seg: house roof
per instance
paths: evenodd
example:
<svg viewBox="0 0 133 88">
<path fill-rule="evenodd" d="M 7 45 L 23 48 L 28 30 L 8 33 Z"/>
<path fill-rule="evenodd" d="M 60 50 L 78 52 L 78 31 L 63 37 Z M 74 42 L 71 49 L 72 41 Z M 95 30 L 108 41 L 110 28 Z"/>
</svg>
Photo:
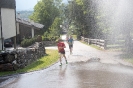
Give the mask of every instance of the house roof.
<svg viewBox="0 0 133 88">
<path fill-rule="evenodd" d="M 36 29 L 41 29 L 45 26 L 42 24 L 31 21 L 25 20 L 20 18 L 16 18 L 16 21 L 21 24 L 28 26 L 33 27 Z"/>
<path fill-rule="evenodd" d="M 15 0 L 0 0 L 0 8 L 8 8 L 15 9 L 16 8 L 16 4 L 15 6 L 16 3 Z"/>
</svg>

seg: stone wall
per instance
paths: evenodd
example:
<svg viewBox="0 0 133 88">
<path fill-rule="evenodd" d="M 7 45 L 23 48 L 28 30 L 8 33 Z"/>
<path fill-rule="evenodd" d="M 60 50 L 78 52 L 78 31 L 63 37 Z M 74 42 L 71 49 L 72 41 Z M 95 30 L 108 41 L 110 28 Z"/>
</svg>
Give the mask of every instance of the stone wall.
<svg viewBox="0 0 133 88">
<path fill-rule="evenodd" d="M 21 48 L 20 50 L 20 48 L 10 51 L 4 51 L 4 53 L 1 53 L 0 56 L 0 71 L 13 70 L 15 70 L 23 68 L 28 65 L 40 58 L 44 56 L 46 54 L 45 49 L 43 42 L 36 42 L 35 44 L 26 48 Z"/>
</svg>

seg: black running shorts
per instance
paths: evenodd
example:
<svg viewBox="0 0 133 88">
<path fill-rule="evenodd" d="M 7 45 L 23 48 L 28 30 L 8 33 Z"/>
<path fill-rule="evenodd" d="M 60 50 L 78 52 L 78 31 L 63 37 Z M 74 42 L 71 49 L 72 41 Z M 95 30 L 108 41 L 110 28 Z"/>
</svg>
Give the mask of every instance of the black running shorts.
<svg viewBox="0 0 133 88">
<path fill-rule="evenodd" d="M 69 49 L 74 47 L 73 46 L 73 45 L 69 45 Z"/>
<path fill-rule="evenodd" d="M 65 54 L 65 51 L 59 51 L 59 53 L 64 54 Z"/>
</svg>

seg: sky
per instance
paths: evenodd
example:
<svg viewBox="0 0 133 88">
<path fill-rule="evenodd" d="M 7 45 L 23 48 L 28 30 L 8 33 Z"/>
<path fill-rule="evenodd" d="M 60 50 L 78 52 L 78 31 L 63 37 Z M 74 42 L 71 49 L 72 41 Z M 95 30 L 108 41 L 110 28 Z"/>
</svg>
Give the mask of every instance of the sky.
<svg viewBox="0 0 133 88">
<path fill-rule="evenodd" d="M 26 10 L 33 10 L 34 6 L 36 5 L 39 0 L 16 0 L 16 9 L 17 11 Z M 67 2 L 67 0 L 63 0 L 63 2 Z"/>
</svg>

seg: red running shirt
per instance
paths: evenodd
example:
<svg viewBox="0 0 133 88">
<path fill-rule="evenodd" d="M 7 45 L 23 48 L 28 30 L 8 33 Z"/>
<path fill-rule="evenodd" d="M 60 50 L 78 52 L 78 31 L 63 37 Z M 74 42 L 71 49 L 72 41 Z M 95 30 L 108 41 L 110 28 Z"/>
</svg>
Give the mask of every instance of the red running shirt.
<svg viewBox="0 0 133 88">
<path fill-rule="evenodd" d="M 58 50 L 59 52 L 64 51 L 66 50 L 64 50 L 65 44 L 62 42 L 60 42 L 56 45 L 58 46 Z M 63 48 L 60 48 L 61 47 Z"/>
</svg>

